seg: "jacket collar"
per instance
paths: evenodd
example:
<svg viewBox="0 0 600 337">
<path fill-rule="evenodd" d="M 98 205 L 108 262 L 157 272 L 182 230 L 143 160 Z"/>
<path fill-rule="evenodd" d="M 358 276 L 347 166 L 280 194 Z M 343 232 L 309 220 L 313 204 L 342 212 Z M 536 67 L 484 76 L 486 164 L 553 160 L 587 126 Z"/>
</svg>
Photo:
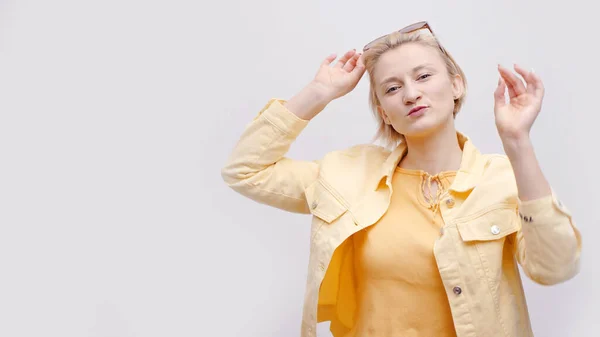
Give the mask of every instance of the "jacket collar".
<svg viewBox="0 0 600 337">
<path fill-rule="evenodd" d="M 466 192 L 472 190 L 476 185 L 483 171 L 484 165 L 480 151 L 473 144 L 469 137 L 457 131 L 458 140 L 463 152 L 460 167 L 454 180 L 449 189 L 458 192 Z M 380 177 L 377 181 L 376 190 L 380 187 L 381 182 L 385 177 L 387 186 L 391 186 L 391 178 L 396 167 L 407 152 L 407 147 L 403 141 L 392 151 L 381 167 Z"/>
</svg>

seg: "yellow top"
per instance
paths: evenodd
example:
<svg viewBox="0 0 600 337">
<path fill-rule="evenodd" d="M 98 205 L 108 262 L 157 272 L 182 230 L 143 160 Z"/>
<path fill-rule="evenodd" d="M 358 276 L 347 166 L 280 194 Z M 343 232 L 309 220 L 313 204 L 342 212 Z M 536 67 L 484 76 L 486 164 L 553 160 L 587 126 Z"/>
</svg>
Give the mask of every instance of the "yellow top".
<svg viewBox="0 0 600 337">
<path fill-rule="evenodd" d="M 401 336 L 406 337 L 419 336 L 456 337 L 448 299 L 438 269 L 432 248 L 443 226 L 443 220 L 438 210 L 440 198 L 454 179 L 456 172 L 444 172 L 433 177 L 422 171 L 397 168 L 392 179 L 393 192 L 389 211 L 373 226 L 358 232 L 352 238 L 355 250 L 355 275 L 357 283 L 357 322 L 347 336 Z"/>
</svg>

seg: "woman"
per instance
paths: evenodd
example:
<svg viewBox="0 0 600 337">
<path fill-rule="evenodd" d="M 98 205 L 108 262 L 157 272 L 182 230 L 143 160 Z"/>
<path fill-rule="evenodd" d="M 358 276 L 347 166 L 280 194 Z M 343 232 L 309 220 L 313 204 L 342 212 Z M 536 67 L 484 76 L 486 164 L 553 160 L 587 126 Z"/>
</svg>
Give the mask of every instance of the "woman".
<svg viewBox="0 0 600 337">
<path fill-rule="evenodd" d="M 427 23 L 418 23 L 369 43 L 362 54 L 350 50 L 334 64 L 335 54 L 326 58 L 313 81 L 289 101 L 271 100 L 243 133 L 222 173 L 225 181 L 236 191 L 256 201 L 293 212 L 313 214 L 308 278 L 301 331 L 301 336 L 315 336 L 316 322 L 331 321 L 331 331 L 335 337 L 350 336 L 533 336 L 517 262 L 534 282 L 547 285 L 566 281 L 578 273 L 581 238 L 568 210 L 560 203 L 542 173 L 528 133 L 541 108 L 544 91 L 541 79 L 535 74 L 515 66 L 525 83 L 509 70 L 499 66 L 499 76 L 494 109 L 496 124 L 506 155 L 483 155 L 467 137 L 455 130 L 454 118 L 459 111 L 466 93 L 465 75 L 450 54 L 439 44 Z M 366 70 L 370 80 L 370 102 L 379 124 L 378 135 L 391 145 L 391 150 L 376 145 L 361 145 L 330 153 L 316 162 L 295 161 L 285 156 L 287 150 L 309 121 L 333 100 L 343 96 L 354 88 Z"/>
</svg>

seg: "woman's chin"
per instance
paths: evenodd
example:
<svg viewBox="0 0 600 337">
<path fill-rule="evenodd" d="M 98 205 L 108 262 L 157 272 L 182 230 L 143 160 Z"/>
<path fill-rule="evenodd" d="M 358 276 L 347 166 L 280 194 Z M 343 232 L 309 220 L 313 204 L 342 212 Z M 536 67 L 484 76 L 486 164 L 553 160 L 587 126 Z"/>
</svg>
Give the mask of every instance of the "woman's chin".
<svg viewBox="0 0 600 337">
<path fill-rule="evenodd" d="M 409 125 L 404 125 L 403 132 L 401 132 L 405 137 L 412 138 L 410 137 L 419 138 L 426 137 L 447 127 L 453 127 L 453 117 L 448 120 L 439 120 L 439 118 L 430 118 L 435 116 L 431 115 L 425 115 L 417 119 L 412 121 Z"/>
<path fill-rule="evenodd" d="M 420 138 L 425 137 L 430 135 L 441 128 L 441 125 L 437 124 L 429 123 L 417 123 L 406 129 L 406 130 L 403 134 L 408 138 Z"/>
</svg>

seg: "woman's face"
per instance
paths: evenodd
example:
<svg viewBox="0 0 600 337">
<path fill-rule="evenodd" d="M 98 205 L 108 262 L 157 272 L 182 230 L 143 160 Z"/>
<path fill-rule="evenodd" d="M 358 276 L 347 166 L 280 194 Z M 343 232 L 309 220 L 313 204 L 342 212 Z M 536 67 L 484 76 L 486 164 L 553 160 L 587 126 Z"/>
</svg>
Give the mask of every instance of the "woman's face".
<svg viewBox="0 0 600 337">
<path fill-rule="evenodd" d="M 375 89 L 380 102 L 379 111 L 386 124 L 390 125 L 399 133 L 408 138 L 425 136 L 439 129 L 453 124 L 454 99 L 460 97 L 464 89 L 460 76 L 450 77 L 443 58 L 437 49 L 416 43 L 408 43 L 395 49 L 385 52 L 379 59 L 373 71 Z"/>
</svg>

